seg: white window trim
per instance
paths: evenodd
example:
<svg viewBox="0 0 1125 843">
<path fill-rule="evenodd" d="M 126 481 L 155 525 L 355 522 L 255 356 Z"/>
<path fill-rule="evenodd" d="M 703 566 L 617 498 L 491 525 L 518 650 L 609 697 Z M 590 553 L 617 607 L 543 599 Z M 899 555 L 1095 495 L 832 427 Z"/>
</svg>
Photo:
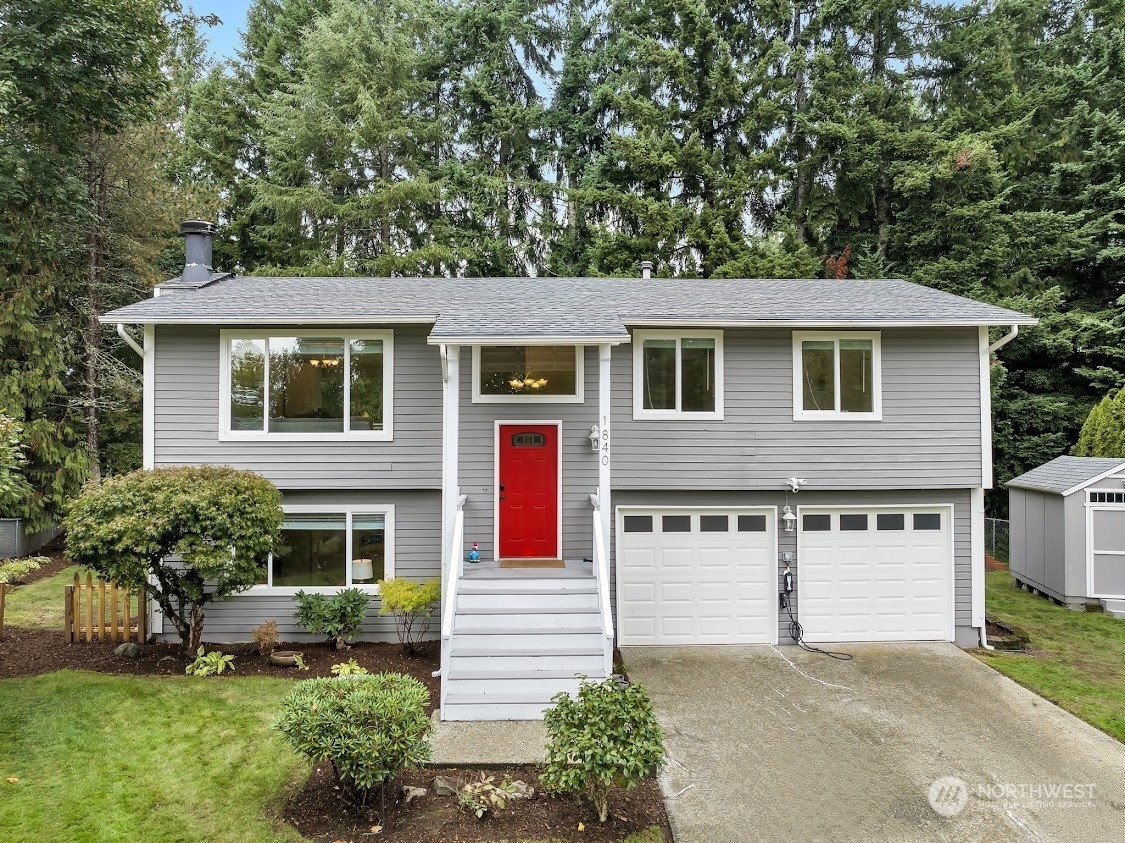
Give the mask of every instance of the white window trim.
<svg viewBox="0 0 1125 843">
<path fill-rule="evenodd" d="M 584 365 L 585 347 L 581 345 L 574 346 L 576 363 L 575 373 L 576 393 L 571 395 L 510 394 L 500 395 L 482 394 L 480 382 L 481 372 L 481 345 L 473 345 L 472 350 L 472 402 L 486 404 L 563 404 L 584 402 Z M 557 345 L 566 345 L 564 342 Z"/>
<path fill-rule="evenodd" d="M 219 426 L 219 441 L 393 441 L 393 376 L 394 370 L 393 331 L 387 330 L 358 331 L 345 329 L 335 330 L 327 327 L 319 330 L 306 328 L 289 331 L 253 329 L 249 330 L 220 329 Z M 230 340 L 235 339 L 267 339 L 271 336 L 341 337 L 344 341 L 345 373 L 344 382 L 345 432 L 298 432 L 232 431 L 230 427 L 231 374 L 230 369 Z M 350 425 L 350 339 L 377 339 L 383 341 L 383 429 L 376 431 L 352 431 L 347 429 Z M 267 348 L 265 363 L 266 390 L 264 416 L 268 419 L 269 405 L 268 385 L 269 371 L 269 356 Z"/>
<path fill-rule="evenodd" d="M 1093 524 L 1095 511 L 1125 511 L 1125 504 L 1091 501 L 1091 495 L 1098 491 L 1111 492 L 1116 490 L 1100 489 L 1086 489 L 1084 506 L 1086 519 L 1085 530 L 1085 572 L 1086 594 L 1089 598 L 1116 600 L 1125 599 L 1125 594 L 1095 593 L 1094 570 L 1095 555 L 1110 556 L 1125 556 L 1125 551 L 1099 551 L 1095 554 Z"/>
<path fill-rule="evenodd" d="M 395 575 L 394 553 L 395 541 L 395 505 L 389 504 L 343 506 L 342 505 L 283 505 L 282 510 L 287 514 L 320 514 L 345 515 L 345 544 L 346 586 L 321 586 L 297 587 L 272 585 L 272 553 L 267 570 L 267 584 L 254 585 L 243 594 L 294 595 L 301 591 L 310 594 L 334 595 L 346 588 L 357 588 L 369 594 L 380 594 L 380 587 L 376 584 L 352 584 L 351 562 L 353 558 L 352 543 L 353 516 L 380 515 L 384 517 L 384 579 L 392 579 Z"/>
<path fill-rule="evenodd" d="M 881 332 L 834 332 L 808 331 L 792 333 L 793 362 L 793 417 L 795 421 L 817 420 L 882 421 Z M 841 395 L 840 384 L 839 341 L 852 339 L 872 340 L 873 412 L 846 412 L 839 409 L 827 410 L 805 410 L 803 406 L 803 388 L 802 342 L 807 340 L 834 341 L 834 388 L 836 407 L 840 407 Z"/>
<path fill-rule="evenodd" d="M 633 336 L 633 419 L 723 420 L 724 416 L 724 368 L 723 331 L 676 329 L 672 330 L 634 330 Z M 685 411 L 679 408 L 682 401 L 682 365 L 681 340 L 696 339 L 713 339 L 715 343 L 715 411 Z M 643 405 L 643 369 L 644 363 L 643 342 L 650 339 L 672 339 L 677 341 L 676 352 L 676 409 L 646 409 Z"/>
</svg>

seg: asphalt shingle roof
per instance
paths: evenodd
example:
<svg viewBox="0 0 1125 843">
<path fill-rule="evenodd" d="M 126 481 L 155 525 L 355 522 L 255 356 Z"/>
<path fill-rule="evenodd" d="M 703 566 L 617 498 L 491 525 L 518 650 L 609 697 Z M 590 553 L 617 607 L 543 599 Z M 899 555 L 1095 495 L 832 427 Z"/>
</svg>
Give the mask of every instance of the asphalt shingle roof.
<svg viewBox="0 0 1125 843">
<path fill-rule="evenodd" d="M 197 290 L 164 290 L 162 295 L 116 310 L 103 317 L 105 322 L 230 324 L 319 322 L 324 323 L 406 322 L 433 323 L 432 341 L 459 338 L 537 337 L 627 339 L 626 324 L 691 323 L 827 326 L 842 324 L 974 325 L 1035 324 L 1033 317 L 900 280 L 848 280 L 532 278 L 450 279 L 442 278 L 279 278 L 227 277 Z"/>
<path fill-rule="evenodd" d="M 1060 494 L 1120 466 L 1125 466 L 1125 460 L 1110 458 L 1060 456 L 1034 469 L 1007 482 L 1006 486 L 1050 493 Z"/>
</svg>

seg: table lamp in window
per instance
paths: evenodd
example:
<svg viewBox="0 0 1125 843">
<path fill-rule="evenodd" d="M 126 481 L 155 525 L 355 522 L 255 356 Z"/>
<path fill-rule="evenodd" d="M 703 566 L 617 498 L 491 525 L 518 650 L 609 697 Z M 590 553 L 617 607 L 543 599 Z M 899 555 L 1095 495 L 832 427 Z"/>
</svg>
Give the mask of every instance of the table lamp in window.
<svg viewBox="0 0 1125 843">
<path fill-rule="evenodd" d="M 373 568 L 373 564 L 371 558 L 359 558 L 352 560 L 352 576 L 353 582 L 366 582 L 372 580 L 374 575 Z"/>
</svg>

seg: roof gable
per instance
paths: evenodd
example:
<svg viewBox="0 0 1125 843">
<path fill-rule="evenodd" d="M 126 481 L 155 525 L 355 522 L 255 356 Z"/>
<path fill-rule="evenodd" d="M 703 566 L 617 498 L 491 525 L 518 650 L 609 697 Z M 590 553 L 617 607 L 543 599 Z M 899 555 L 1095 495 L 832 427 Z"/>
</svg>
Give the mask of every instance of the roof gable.
<svg viewBox="0 0 1125 843">
<path fill-rule="evenodd" d="M 1125 468 L 1125 460 L 1110 458 L 1060 456 L 1009 481 L 1005 485 L 1011 488 L 1018 488 L 1066 496 L 1081 490 L 1095 482 Z"/>
</svg>

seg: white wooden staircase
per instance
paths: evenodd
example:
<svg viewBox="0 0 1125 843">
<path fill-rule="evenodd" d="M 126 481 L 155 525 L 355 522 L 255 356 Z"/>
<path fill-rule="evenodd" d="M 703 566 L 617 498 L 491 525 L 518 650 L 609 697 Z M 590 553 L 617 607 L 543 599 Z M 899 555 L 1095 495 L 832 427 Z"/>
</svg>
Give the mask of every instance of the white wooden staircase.
<svg viewBox="0 0 1125 843">
<path fill-rule="evenodd" d="M 487 565 L 465 565 L 460 558 L 463 527 L 458 510 L 452 545 L 459 558 L 447 557 L 447 578 L 443 610 L 441 715 L 443 720 L 518 720 L 541 719 L 555 693 L 577 691 L 581 676 L 602 680 L 611 673 L 613 635 L 608 596 L 608 575 L 603 562 L 600 574 L 597 556 L 601 530 L 599 518 L 595 517 L 595 561 L 568 561 L 565 569 L 501 569 Z"/>
</svg>

